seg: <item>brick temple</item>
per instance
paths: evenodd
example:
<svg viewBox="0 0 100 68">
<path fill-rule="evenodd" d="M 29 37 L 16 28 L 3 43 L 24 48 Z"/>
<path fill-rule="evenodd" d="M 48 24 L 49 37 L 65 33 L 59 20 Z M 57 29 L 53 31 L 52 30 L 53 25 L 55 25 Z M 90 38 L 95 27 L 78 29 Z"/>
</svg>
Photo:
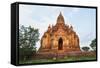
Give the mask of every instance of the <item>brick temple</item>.
<svg viewBox="0 0 100 68">
<path fill-rule="evenodd" d="M 75 51 L 73 52 L 78 51 L 80 51 L 80 47 L 79 38 L 77 34 L 73 29 L 73 27 L 68 25 L 69 24 L 65 24 L 65 21 L 63 16 L 61 12 L 60 13 L 59 15 L 58 15 L 56 24 L 54 26 L 52 25 L 53 26 L 49 25 L 47 30 L 44 34 L 41 39 L 41 45 L 38 52 L 42 53 L 46 52 L 44 53 L 48 52 L 47 53 L 53 52 L 51 53 L 57 53 L 55 52 L 62 53 L 71 52 Z"/>
</svg>

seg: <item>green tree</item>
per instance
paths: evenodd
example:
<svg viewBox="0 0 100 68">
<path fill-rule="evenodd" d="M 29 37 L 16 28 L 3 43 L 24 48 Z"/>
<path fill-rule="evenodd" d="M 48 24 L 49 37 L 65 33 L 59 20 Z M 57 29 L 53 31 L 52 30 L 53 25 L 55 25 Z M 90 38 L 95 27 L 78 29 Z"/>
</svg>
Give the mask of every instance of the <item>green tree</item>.
<svg viewBox="0 0 100 68">
<path fill-rule="evenodd" d="M 83 47 L 81 48 L 85 51 L 89 51 L 90 48 L 88 47 Z"/>
<path fill-rule="evenodd" d="M 31 58 L 32 55 L 36 53 L 36 46 L 35 46 L 37 41 L 39 40 L 39 34 L 38 29 L 34 29 L 34 28 L 30 26 L 28 27 L 26 27 L 22 25 L 22 26 L 19 27 L 19 59 L 21 60 L 25 60 Z"/>
<path fill-rule="evenodd" d="M 93 50 L 96 51 L 96 39 L 92 40 L 92 41 L 90 45 Z"/>
</svg>

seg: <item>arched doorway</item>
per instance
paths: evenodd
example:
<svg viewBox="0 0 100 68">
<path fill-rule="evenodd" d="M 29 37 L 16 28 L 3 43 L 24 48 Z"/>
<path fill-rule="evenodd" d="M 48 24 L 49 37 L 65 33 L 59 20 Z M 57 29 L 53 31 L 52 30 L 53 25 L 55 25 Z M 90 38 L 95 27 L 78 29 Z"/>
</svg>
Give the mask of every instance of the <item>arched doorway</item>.
<svg viewBox="0 0 100 68">
<path fill-rule="evenodd" d="M 58 43 L 58 50 L 62 50 L 63 48 L 63 39 L 61 38 L 59 38 Z"/>
</svg>

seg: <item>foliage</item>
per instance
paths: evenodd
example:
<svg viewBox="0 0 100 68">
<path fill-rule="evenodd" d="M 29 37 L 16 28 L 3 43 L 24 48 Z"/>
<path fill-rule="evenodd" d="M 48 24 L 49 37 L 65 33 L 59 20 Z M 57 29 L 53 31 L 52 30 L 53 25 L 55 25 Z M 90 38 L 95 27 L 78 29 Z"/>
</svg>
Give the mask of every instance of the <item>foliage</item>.
<svg viewBox="0 0 100 68">
<path fill-rule="evenodd" d="M 92 41 L 90 45 L 95 52 L 96 50 L 96 39 L 92 40 Z"/>
<path fill-rule="evenodd" d="M 83 47 L 81 48 L 85 51 L 89 51 L 90 48 L 88 47 Z"/>
<path fill-rule="evenodd" d="M 34 29 L 34 28 L 30 26 L 28 27 L 26 27 L 22 25 L 22 26 L 19 27 L 19 58 L 20 60 L 24 60 L 29 59 L 32 55 L 33 54 L 37 53 L 36 52 L 36 45 L 35 47 L 36 42 L 40 39 L 38 39 L 39 35 L 38 29 Z"/>
</svg>

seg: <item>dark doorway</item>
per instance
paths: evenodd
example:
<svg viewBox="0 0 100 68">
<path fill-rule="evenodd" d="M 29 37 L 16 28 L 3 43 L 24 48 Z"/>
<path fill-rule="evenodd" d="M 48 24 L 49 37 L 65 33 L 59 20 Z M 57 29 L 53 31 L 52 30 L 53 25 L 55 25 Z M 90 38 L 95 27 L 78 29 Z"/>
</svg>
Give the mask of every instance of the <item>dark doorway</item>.
<svg viewBox="0 0 100 68">
<path fill-rule="evenodd" d="M 59 38 L 58 43 L 58 50 L 62 50 L 63 48 L 63 42 L 62 38 Z"/>
</svg>

